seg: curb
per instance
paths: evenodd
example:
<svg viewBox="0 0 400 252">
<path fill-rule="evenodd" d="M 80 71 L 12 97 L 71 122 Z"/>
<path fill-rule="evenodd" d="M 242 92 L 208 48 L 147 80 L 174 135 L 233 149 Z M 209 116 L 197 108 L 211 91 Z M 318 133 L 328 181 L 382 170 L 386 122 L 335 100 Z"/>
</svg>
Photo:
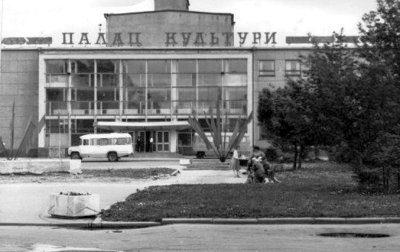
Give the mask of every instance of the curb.
<svg viewBox="0 0 400 252">
<path fill-rule="evenodd" d="M 215 224 L 230 225 L 240 224 L 255 225 L 330 225 L 340 225 L 373 224 L 400 224 L 400 218 L 394 217 L 388 217 L 386 218 L 260 218 L 238 219 L 209 218 L 192 219 L 190 218 L 168 218 L 162 219 L 161 223 L 164 225 L 173 224 Z"/>
<path fill-rule="evenodd" d="M 23 227 L 33 226 L 40 227 L 59 227 L 70 228 L 93 229 L 123 229 L 155 227 L 164 225 L 183 224 L 198 224 L 221 225 L 354 225 L 377 224 L 400 224 L 400 218 L 396 217 L 389 217 L 385 218 L 257 218 L 235 219 L 213 218 L 165 218 L 160 221 L 162 222 L 111 222 L 103 221 L 98 218 L 96 220 L 88 222 L 40 223 L 14 223 L 0 222 L 0 227 L 18 226 Z"/>
</svg>

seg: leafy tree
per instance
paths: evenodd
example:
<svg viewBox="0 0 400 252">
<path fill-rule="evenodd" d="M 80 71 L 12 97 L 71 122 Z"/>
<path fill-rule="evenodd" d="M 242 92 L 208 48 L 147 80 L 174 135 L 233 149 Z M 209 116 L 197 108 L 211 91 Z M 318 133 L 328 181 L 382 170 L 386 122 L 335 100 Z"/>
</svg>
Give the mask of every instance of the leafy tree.
<svg viewBox="0 0 400 252">
<path fill-rule="evenodd" d="M 353 91 L 355 83 L 359 82 L 357 75 L 357 64 L 351 52 L 342 44 L 343 35 L 338 34 L 338 41 L 321 47 L 316 44 L 312 54 L 300 57 L 307 70 L 302 78 L 296 79 L 288 79 L 287 85 L 283 88 L 273 92 L 265 89 L 259 96 L 258 120 L 278 141 L 293 144 L 295 152 L 293 169 L 297 167 L 296 160 L 301 168 L 302 153 L 307 146 L 316 145 L 333 145 L 341 142 L 344 134 L 342 130 L 347 124 L 343 119 L 354 107 L 354 101 L 345 95 Z M 301 153 L 297 152 L 298 146 Z"/>
<path fill-rule="evenodd" d="M 323 145 L 337 145 L 346 146 L 353 154 L 354 166 L 360 182 L 366 174 L 373 174 L 370 178 L 377 177 L 376 183 L 386 185 L 390 179 L 370 172 L 379 168 L 392 167 L 396 165 L 397 153 L 394 159 L 389 157 L 396 152 L 397 140 L 400 133 L 392 130 L 400 125 L 400 0 L 378 0 L 378 9 L 365 14 L 359 27 L 361 35 L 361 43 L 349 48 L 342 42 L 344 37 L 343 33 L 335 34 L 335 42 L 321 46 L 316 42 L 314 50 L 310 55 L 301 57 L 303 63 L 308 69 L 301 79 L 288 80 L 288 86 L 275 92 L 265 91 L 260 95 L 259 120 L 273 135 L 282 140 L 292 143 Z"/>
</svg>

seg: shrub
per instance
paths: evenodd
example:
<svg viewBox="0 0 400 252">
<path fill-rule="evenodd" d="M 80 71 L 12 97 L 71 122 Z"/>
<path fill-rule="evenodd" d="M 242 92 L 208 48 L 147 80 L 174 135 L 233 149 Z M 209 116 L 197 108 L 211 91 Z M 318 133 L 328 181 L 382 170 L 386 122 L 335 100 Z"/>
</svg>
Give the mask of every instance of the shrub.
<svg viewBox="0 0 400 252">
<path fill-rule="evenodd" d="M 399 174 L 400 166 L 400 135 L 386 132 L 379 133 L 377 138 L 366 150 L 362 155 L 362 165 L 355 165 L 356 178 L 359 185 L 360 189 L 371 191 L 380 191 L 388 193 L 390 192 L 399 191 L 400 187 L 400 178 Z M 397 184 L 397 187 L 394 185 Z"/>
<path fill-rule="evenodd" d="M 280 156 L 278 152 L 279 152 L 281 151 L 274 147 L 270 147 L 265 150 L 265 154 L 268 161 L 273 162 L 278 161 L 279 157 Z"/>
</svg>

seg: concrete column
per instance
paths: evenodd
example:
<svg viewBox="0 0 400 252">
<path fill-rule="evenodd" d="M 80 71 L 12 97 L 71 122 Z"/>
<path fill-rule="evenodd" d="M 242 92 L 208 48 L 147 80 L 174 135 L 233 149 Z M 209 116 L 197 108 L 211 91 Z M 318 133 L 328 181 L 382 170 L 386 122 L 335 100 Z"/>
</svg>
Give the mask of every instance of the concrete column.
<svg viewBox="0 0 400 252">
<path fill-rule="evenodd" d="M 71 139 L 72 135 L 71 118 L 71 113 L 72 109 L 71 105 L 72 95 L 72 74 L 71 76 L 72 71 L 71 64 L 71 60 L 68 60 L 68 68 L 67 72 L 69 73 L 68 76 L 68 86 L 67 101 L 68 119 L 68 144 L 70 147 L 72 143 Z"/>
<path fill-rule="evenodd" d="M 254 111 L 254 115 L 255 113 L 255 108 L 253 99 L 254 95 L 254 88 L 253 84 L 254 84 L 253 80 L 254 76 L 253 70 L 254 60 L 254 55 L 252 55 L 247 58 L 247 95 L 248 99 L 247 108 L 247 113 L 249 117 L 250 113 Z M 250 141 L 250 146 L 251 148 L 254 144 L 254 133 L 253 135 L 255 124 L 255 118 L 253 118 L 253 120 L 249 123 L 248 128 L 248 134 Z"/>
<path fill-rule="evenodd" d="M 97 79 L 97 60 L 94 60 L 94 92 L 94 122 L 97 122 L 98 109 L 97 108 L 97 88 L 98 84 Z M 97 127 L 94 128 L 94 133 L 97 133 Z"/>
<path fill-rule="evenodd" d="M 39 78 L 38 103 L 38 121 L 40 121 L 46 114 L 46 92 L 45 88 L 46 78 L 45 72 L 46 74 L 46 68 L 45 61 L 42 55 L 39 55 Z M 40 148 L 44 148 L 45 146 L 45 135 L 46 127 L 44 124 L 44 128 L 38 129 L 38 147 Z"/>
<path fill-rule="evenodd" d="M 145 70 L 145 104 L 144 108 L 145 110 L 145 120 L 147 123 L 148 119 L 148 79 L 149 81 L 148 74 L 148 62 L 146 59 Z"/>
<path fill-rule="evenodd" d="M 197 119 L 199 116 L 199 84 L 198 86 L 199 80 L 199 66 L 198 62 L 200 61 L 196 60 L 196 81 L 195 86 L 196 98 L 195 103 L 196 113 Z"/>
<path fill-rule="evenodd" d="M 170 140 L 169 138 L 170 146 L 170 152 L 176 153 L 177 151 L 177 145 L 178 139 L 178 135 L 176 130 L 173 130 L 169 131 L 169 133 L 170 137 L 169 135 Z"/>
<path fill-rule="evenodd" d="M 123 110 L 124 102 L 123 104 L 124 99 L 123 92 L 123 69 L 122 60 L 119 60 L 118 64 L 119 64 L 119 99 L 119 120 L 122 121 Z"/>
<path fill-rule="evenodd" d="M 171 63 L 171 121 L 176 121 L 177 118 L 172 116 L 174 114 L 176 109 L 177 109 L 173 101 L 176 101 L 178 97 L 177 95 L 177 91 L 175 87 L 177 86 L 177 75 L 173 73 L 177 73 L 177 60 L 172 60 Z"/>
</svg>

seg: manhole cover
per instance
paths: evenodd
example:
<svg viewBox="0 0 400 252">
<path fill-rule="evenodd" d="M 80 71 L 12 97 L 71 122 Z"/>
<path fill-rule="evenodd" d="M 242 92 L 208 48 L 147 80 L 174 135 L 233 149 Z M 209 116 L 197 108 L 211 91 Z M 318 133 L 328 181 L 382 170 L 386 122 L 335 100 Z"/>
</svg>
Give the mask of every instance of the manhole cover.
<svg viewBox="0 0 400 252">
<path fill-rule="evenodd" d="M 323 233 L 319 235 L 325 237 L 349 238 L 386 238 L 391 236 L 386 234 L 368 233 Z"/>
</svg>

